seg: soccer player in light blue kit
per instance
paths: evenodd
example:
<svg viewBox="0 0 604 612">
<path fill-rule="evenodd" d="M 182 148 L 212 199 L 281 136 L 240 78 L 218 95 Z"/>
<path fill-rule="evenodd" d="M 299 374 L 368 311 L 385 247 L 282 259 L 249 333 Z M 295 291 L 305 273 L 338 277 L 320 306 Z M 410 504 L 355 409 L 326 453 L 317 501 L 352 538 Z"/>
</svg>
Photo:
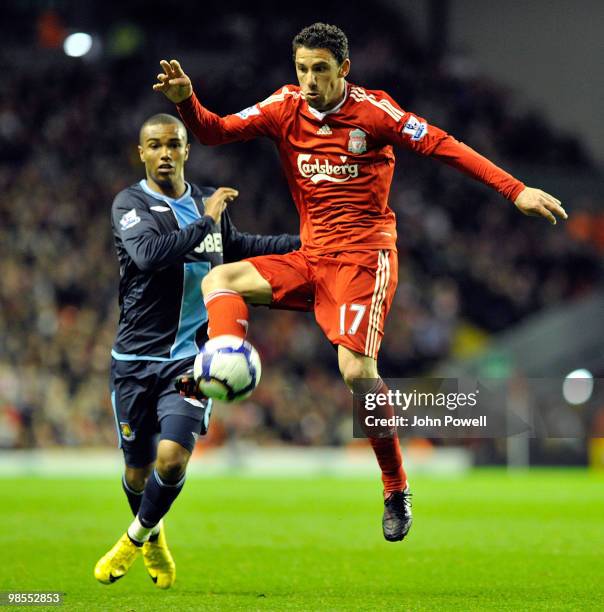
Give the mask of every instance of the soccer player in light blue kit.
<svg viewBox="0 0 604 612">
<path fill-rule="evenodd" d="M 197 351 L 207 340 L 207 316 L 200 288 L 201 281 L 214 266 L 254 255 L 289 252 L 299 247 L 299 237 L 290 235 L 260 236 L 237 232 L 225 209 L 228 203 L 239 195 L 236 189 L 201 187 L 184 182 L 184 166 L 189 154 L 186 131 L 181 121 L 171 115 L 159 114 L 148 119 L 141 127 L 139 153 L 146 170 L 146 178 L 119 193 L 113 202 L 112 223 L 115 244 L 120 266 L 120 320 L 112 352 L 111 393 L 120 446 L 124 454 L 125 466 L 122 485 L 135 518 L 124 535 L 96 564 L 94 575 L 102 584 L 110 584 L 123 577 L 141 552 L 148 572 L 156 585 L 163 590 L 171 587 L 175 579 L 175 564 L 167 546 L 162 519 L 184 486 L 186 468 L 198 436 L 206 433 L 211 410 L 211 401 L 180 396 L 173 380 L 191 370 Z"/>
</svg>

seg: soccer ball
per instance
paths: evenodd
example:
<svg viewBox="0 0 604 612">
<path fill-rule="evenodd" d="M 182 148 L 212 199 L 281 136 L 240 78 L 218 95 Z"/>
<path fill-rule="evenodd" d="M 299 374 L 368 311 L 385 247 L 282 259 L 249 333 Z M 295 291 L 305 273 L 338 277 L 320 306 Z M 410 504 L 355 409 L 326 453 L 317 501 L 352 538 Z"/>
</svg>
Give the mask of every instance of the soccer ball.
<svg viewBox="0 0 604 612">
<path fill-rule="evenodd" d="M 194 364 L 194 377 L 197 382 L 199 391 L 207 397 L 228 402 L 243 400 L 250 396 L 260 380 L 261 374 L 261 364 L 259 356 L 255 348 L 248 342 L 238 337 L 231 335 L 222 335 L 211 339 L 204 345 L 201 351 L 196 357 Z"/>
</svg>

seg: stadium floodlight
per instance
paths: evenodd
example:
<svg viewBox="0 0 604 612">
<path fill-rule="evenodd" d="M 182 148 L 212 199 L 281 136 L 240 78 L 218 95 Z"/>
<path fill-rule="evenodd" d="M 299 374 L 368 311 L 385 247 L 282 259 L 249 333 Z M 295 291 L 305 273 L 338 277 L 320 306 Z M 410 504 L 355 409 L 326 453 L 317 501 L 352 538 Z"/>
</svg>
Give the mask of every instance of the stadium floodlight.
<svg viewBox="0 0 604 612">
<path fill-rule="evenodd" d="M 594 385 L 593 376 L 589 370 L 583 368 L 572 371 L 565 377 L 562 390 L 564 399 L 571 405 L 579 405 L 584 403 L 589 400 L 592 394 Z"/>
<path fill-rule="evenodd" d="M 93 39 L 90 34 L 82 32 L 77 32 L 66 37 L 63 46 L 65 54 L 71 57 L 81 57 L 87 54 L 92 49 Z"/>
</svg>

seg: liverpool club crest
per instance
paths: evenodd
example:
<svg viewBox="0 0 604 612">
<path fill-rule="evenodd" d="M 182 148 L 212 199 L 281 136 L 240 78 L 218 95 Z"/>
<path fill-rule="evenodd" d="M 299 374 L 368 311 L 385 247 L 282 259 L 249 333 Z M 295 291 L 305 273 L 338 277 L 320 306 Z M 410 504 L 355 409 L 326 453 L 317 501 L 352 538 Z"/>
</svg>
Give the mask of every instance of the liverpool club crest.
<svg viewBox="0 0 604 612">
<path fill-rule="evenodd" d="M 359 154 L 364 153 L 367 149 L 366 135 L 365 132 L 359 129 L 355 129 L 350 131 L 349 135 L 348 146 L 348 151 L 353 154 Z"/>
</svg>

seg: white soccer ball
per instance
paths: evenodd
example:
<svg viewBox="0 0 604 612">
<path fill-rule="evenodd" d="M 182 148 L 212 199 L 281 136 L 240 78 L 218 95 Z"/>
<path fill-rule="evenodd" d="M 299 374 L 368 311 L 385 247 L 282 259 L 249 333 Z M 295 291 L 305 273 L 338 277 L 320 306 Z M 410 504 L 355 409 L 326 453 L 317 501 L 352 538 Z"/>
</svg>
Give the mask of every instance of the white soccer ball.
<svg viewBox="0 0 604 612">
<path fill-rule="evenodd" d="M 194 363 L 194 377 L 197 382 L 199 391 L 209 398 L 230 402 L 243 400 L 249 397 L 260 381 L 261 373 L 261 362 L 257 351 L 249 342 L 232 335 L 222 335 L 211 339 L 203 346 Z"/>
</svg>

